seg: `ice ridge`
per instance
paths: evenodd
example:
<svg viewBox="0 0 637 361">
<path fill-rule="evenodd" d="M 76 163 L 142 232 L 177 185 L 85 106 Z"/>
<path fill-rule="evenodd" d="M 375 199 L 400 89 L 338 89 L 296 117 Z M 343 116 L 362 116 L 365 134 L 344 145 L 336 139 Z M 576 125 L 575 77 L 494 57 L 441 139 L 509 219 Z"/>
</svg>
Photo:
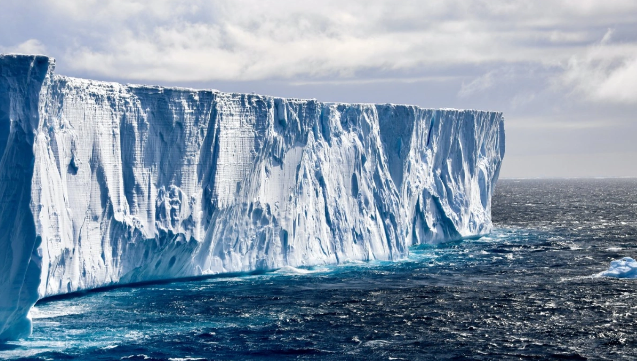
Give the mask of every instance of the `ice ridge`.
<svg viewBox="0 0 637 361">
<path fill-rule="evenodd" d="M 383 104 L 343 104 L 214 91 L 119 84 L 66 77 L 54 74 L 54 60 L 45 56 L 0 55 L 0 324 L 0 341 L 28 337 L 32 325 L 27 313 L 39 298 L 116 284 L 202 275 L 342 263 L 355 260 L 391 260 L 406 257 L 410 245 L 451 240 L 488 233 L 491 228 L 491 197 L 505 149 L 503 116 L 500 112 L 424 109 L 414 106 Z"/>
</svg>

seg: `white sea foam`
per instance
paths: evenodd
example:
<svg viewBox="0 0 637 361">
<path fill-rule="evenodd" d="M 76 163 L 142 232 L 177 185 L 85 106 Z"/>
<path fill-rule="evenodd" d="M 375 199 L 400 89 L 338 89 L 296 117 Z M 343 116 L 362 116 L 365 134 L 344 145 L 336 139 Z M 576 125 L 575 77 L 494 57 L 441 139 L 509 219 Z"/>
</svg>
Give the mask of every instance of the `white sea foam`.
<svg viewBox="0 0 637 361">
<path fill-rule="evenodd" d="M 326 268 L 308 269 L 292 267 L 293 266 L 285 266 L 275 271 L 274 273 L 278 274 L 291 275 L 301 275 L 317 273 L 324 272 L 328 269 Z"/>
<path fill-rule="evenodd" d="M 29 315 L 31 319 L 44 319 L 60 317 L 69 315 L 82 314 L 88 310 L 85 307 L 77 305 L 79 306 L 72 306 L 56 307 L 54 308 L 50 307 L 42 308 L 34 307 L 29 311 Z"/>
<path fill-rule="evenodd" d="M 121 358 L 122 360 L 129 359 L 144 359 L 142 360 L 150 359 L 150 357 L 144 354 L 135 354 L 137 355 L 132 355 L 123 357 Z"/>
</svg>

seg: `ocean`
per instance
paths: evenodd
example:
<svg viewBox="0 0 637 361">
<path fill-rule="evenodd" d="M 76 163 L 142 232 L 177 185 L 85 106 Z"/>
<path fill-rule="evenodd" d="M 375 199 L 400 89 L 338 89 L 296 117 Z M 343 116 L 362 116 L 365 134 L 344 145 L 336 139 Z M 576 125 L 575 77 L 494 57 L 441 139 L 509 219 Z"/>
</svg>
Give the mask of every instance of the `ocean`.
<svg viewBox="0 0 637 361">
<path fill-rule="evenodd" d="M 494 231 L 488 236 L 431 246 L 414 247 L 409 258 L 395 262 L 356 263 L 306 269 L 287 268 L 272 272 L 122 287 L 39 301 L 32 312 L 34 327 L 31 339 L 0 345 L 0 359 L 43 360 L 227 360 L 231 359 L 388 360 L 512 360 L 527 359 L 610 360 L 637 360 L 637 280 L 599 277 L 612 260 L 637 256 L 637 179 L 589 179 L 585 180 L 499 180 L 493 200 Z"/>
</svg>

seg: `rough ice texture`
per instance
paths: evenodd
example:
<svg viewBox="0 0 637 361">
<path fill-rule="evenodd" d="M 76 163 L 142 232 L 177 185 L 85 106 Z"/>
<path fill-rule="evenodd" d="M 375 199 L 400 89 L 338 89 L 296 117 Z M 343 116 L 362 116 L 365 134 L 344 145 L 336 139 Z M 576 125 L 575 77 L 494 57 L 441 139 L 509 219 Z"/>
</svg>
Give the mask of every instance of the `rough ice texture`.
<svg viewBox="0 0 637 361">
<path fill-rule="evenodd" d="M 609 269 L 600 273 L 595 276 L 599 277 L 604 277 L 627 278 L 637 278 L 637 261 L 629 257 L 625 257 L 620 260 L 611 261 Z"/>
<path fill-rule="evenodd" d="M 504 152 L 504 133 L 502 113 L 468 110 L 435 110 L 403 105 L 343 104 L 204 90 L 128 85 L 72 78 L 54 74 L 54 60 L 43 56 L 0 55 L 0 340 L 27 337 L 31 327 L 27 312 L 39 298 L 115 284 L 180 277 L 338 263 L 354 260 L 390 260 L 406 257 L 410 245 L 459 239 L 489 232 L 491 196 Z"/>
</svg>

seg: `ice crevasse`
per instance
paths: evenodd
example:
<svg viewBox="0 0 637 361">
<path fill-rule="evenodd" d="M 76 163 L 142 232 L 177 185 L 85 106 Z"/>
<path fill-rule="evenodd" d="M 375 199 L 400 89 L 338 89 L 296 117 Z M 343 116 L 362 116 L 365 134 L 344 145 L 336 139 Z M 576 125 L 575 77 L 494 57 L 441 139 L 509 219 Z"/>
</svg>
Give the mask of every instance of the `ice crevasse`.
<svg viewBox="0 0 637 361">
<path fill-rule="evenodd" d="M 504 122 L 500 112 L 445 109 L 425 109 L 414 106 L 386 104 L 344 104 L 205 90 L 129 85 L 73 78 L 54 74 L 54 59 L 45 56 L 5 55 L 0 57 L 0 335 L 2 342 L 28 336 L 32 325 L 27 312 L 40 298 L 110 285 L 181 277 L 339 263 L 356 260 L 392 260 L 406 257 L 411 245 L 446 241 L 488 233 L 491 228 L 491 197 L 505 151 Z"/>
</svg>

